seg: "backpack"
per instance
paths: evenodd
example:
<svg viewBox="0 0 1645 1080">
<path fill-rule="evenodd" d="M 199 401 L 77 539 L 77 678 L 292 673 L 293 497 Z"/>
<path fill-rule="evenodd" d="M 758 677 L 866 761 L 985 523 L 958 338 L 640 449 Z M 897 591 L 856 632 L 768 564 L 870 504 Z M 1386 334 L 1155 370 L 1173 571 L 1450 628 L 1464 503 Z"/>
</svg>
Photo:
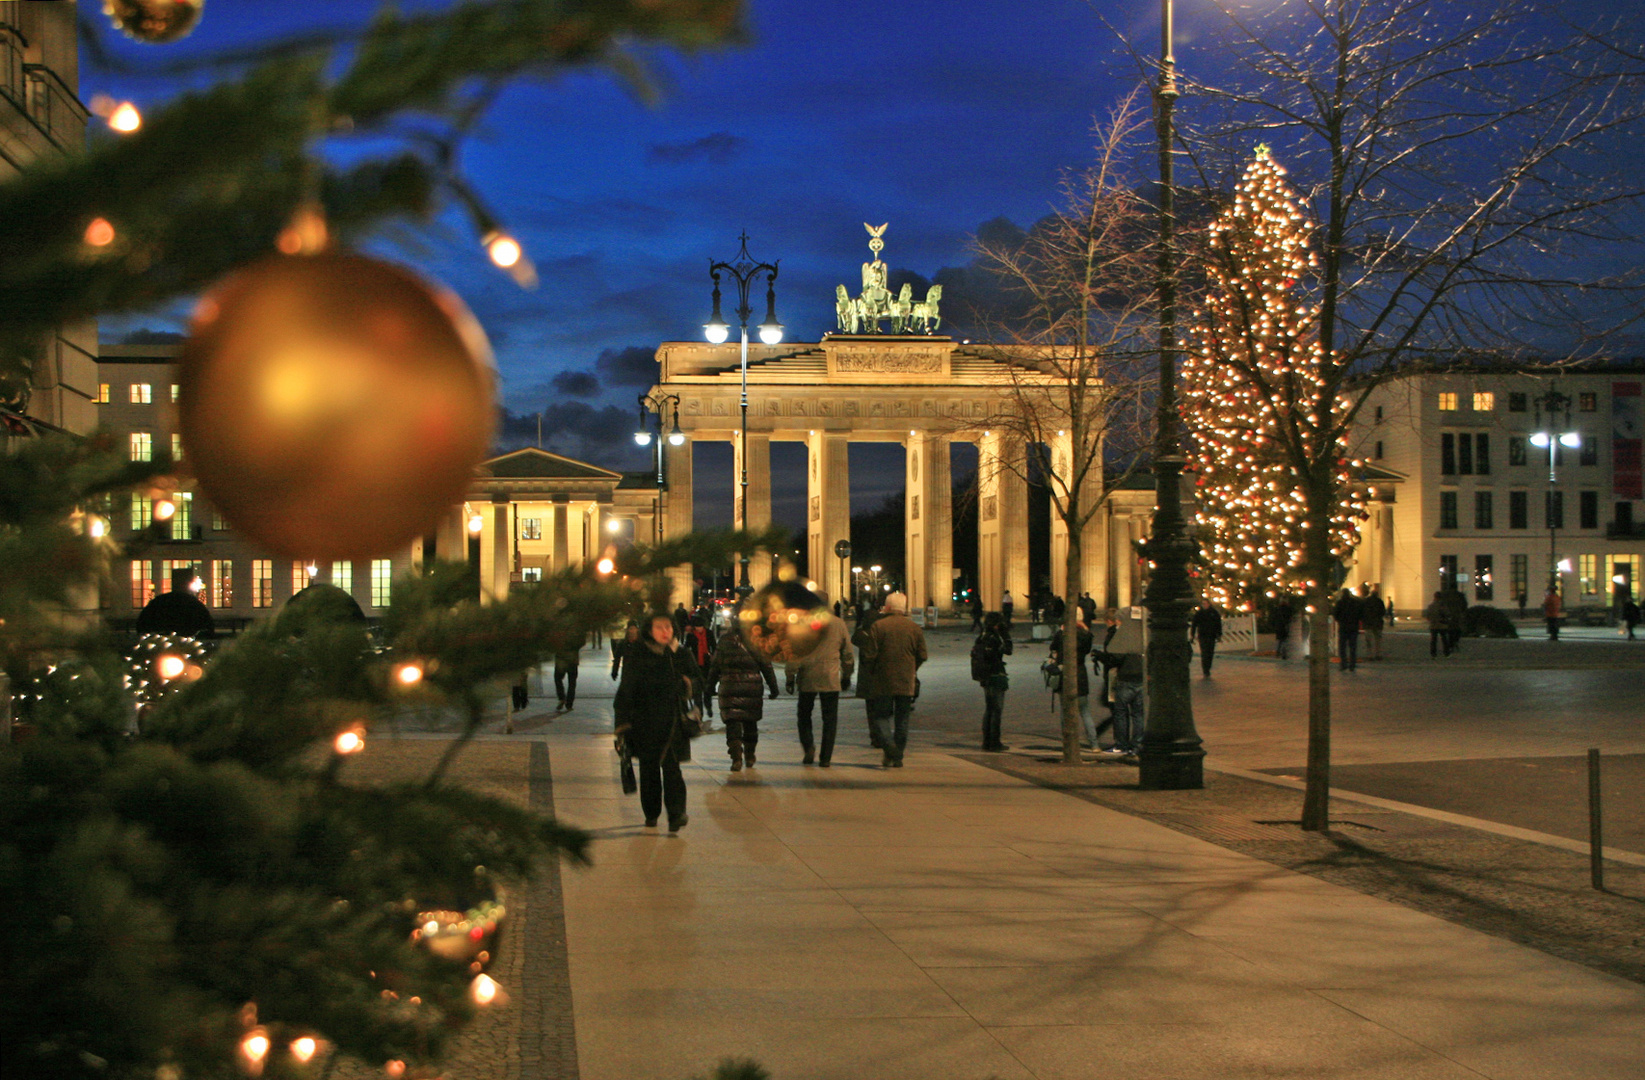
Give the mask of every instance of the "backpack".
<svg viewBox="0 0 1645 1080">
<path fill-rule="evenodd" d="M 982 682 L 988 679 L 996 670 L 1000 653 L 999 644 L 992 633 L 983 633 L 977 638 L 970 653 L 971 677 L 973 681 Z"/>
</svg>

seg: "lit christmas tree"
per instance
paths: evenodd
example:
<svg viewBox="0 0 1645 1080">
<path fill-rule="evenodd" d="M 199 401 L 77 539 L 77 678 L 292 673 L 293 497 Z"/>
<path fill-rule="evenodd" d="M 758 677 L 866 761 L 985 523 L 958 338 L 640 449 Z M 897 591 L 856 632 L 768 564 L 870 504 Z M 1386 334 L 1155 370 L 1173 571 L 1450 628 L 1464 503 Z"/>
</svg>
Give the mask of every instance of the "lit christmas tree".
<svg viewBox="0 0 1645 1080">
<path fill-rule="evenodd" d="M 1190 463 L 1197 475 L 1199 541 L 1206 568 L 1206 594 L 1220 605 L 1244 609 L 1263 598 L 1315 588 L 1303 571 L 1310 529 L 1316 525 L 1307 503 L 1307 478 L 1314 469 L 1335 469 L 1340 501 L 1327 512 L 1330 550 L 1339 560 L 1353 549 L 1362 508 L 1350 482 L 1339 404 L 1325 388 L 1317 323 L 1320 309 L 1305 296 L 1303 282 L 1316 261 L 1309 240 L 1312 228 L 1281 166 L 1260 146 L 1236 191 L 1233 204 L 1216 218 L 1209 231 L 1206 302 L 1191 329 L 1192 346 L 1183 366 L 1183 416 L 1194 437 Z"/>
</svg>

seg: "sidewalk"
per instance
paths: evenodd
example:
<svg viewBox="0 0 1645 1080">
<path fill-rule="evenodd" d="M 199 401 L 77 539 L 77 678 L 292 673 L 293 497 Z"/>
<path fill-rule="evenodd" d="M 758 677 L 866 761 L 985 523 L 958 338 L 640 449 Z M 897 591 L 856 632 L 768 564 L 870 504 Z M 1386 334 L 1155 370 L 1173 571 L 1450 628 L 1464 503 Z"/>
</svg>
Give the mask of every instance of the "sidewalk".
<svg viewBox="0 0 1645 1080">
<path fill-rule="evenodd" d="M 561 877 L 578 1060 L 582 1080 L 685 1079 L 728 1055 L 758 1058 L 778 1080 L 1028 1077 L 1181 1080 L 1289 1076 L 1329 1078 L 1635 1078 L 1645 1037 L 1645 987 L 1314 879 L 922 747 L 911 747 L 907 769 L 886 773 L 851 733 L 828 771 L 801 767 L 791 732 L 764 735 L 758 769 L 731 778 L 718 733 L 702 738 L 687 773 L 692 823 L 676 838 L 641 828 L 638 801 L 620 795 L 608 736 L 589 723 L 557 721 L 547 733 L 556 814 L 597 834 L 594 869 Z"/>
</svg>

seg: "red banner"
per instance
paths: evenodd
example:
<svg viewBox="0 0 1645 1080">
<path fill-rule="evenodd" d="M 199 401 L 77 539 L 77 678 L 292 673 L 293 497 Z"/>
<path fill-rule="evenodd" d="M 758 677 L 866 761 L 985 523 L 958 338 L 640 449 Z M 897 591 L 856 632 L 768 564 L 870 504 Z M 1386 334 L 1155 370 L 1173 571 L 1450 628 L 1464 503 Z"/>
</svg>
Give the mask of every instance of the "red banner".
<svg viewBox="0 0 1645 1080">
<path fill-rule="evenodd" d="M 1645 468 L 1642 468 L 1641 382 L 1614 382 L 1612 387 L 1613 467 L 1613 493 L 1615 498 L 1635 500 L 1645 497 Z"/>
</svg>

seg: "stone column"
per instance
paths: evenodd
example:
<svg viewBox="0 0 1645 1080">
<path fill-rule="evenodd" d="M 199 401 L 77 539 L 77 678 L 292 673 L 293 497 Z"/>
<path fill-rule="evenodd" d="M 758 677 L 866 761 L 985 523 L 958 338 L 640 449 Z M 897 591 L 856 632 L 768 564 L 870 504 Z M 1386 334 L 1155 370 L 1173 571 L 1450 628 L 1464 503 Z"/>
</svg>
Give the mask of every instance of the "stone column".
<svg viewBox="0 0 1645 1080">
<path fill-rule="evenodd" d="M 689 534 L 693 527 L 693 459 L 694 443 L 689 439 L 682 445 L 677 447 L 664 441 L 663 446 L 667 490 L 663 497 L 663 540 L 672 540 Z M 671 584 L 673 601 L 691 606 L 694 568 L 691 564 L 683 564 L 667 571 Z"/>
<path fill-rule="evenodd" d="M 1027 521 L 1027 486 L 1025 472 L 1025 448 L 1020 440 L 1000 432 L 985 432 L 979 443 L 979 585 L 986 610 L 999 610 L 1004 590 L 1011 590 L 1015 611 L 1026 614 L 1028 608 L 1029 580 Z"/>
<path fill-rule="evenodd" d="M 450 561 L 463 562 L 467 560 L 467 541 L 469 534 L 467 528 L 467 516 L 461 503 L 440 517 L 435 527 L 435 558 L 440 561 Z"/>
<path fill-rule="evenodd" d="M 569 507 L 565 496 L 557 496 L 552 509 L 552 543 L 551 572 L 557 573 L 565 569 L 569 563 Z"/>
<path fill-rule="evenodd" d="M 833 554 L 836 542 L 849 538 L 850 520 L 848 433 L 816 431 L 808 437 L 807 498 L 808 567 L 813 578 L 819 582 L 832 600 L 844 596 L 849 586 L 840 579 L 840 560 Z"/>
<path fill-rule="evenodd" d="M 1132 605 L 1132 588 L 1135 575 L 1135 559 L 1133 542 L 1136 538 L 1132 529 L 1132 519 L 1128 516 L 1117 515 L 1112 518 L 1113 525 L 1112 537 L 1114 584 L 1114 604 L 1120 608 Z"/>
<path fill-rule="evenodd" d="M 508 596 L 510 576 L 513 566 L 513 540 L 511 522 L 510 505 L 506 496 L 497 496 L 487 512 L 481 511 L 484 521 L 480 537 L 480 573 L 482 600 L 502 600 Z"/>
<path fill-rule="evenodd" d="M 742 441 L 733 434 L 734 523 L 746 520 L 746 528 L 752 532 L 769 528 L 771 521 L 770 434 L 749 432 L 747 436 L 748 502 L 745 520 L 734 503 L 741 501 Z M 769 553 L 750 553 L 749 584 L 757 590 L 771 580 Z"/>
<path fill-rule="evenodd" d="M 911 431 L 905 443 L 906 455 L 905 496 L 905 570 L 911 606 L 923 607 L 928 599 L 946 612 L 952 607 L 952 523 L 949 445 L 946 436 Z"/>
</svg>

